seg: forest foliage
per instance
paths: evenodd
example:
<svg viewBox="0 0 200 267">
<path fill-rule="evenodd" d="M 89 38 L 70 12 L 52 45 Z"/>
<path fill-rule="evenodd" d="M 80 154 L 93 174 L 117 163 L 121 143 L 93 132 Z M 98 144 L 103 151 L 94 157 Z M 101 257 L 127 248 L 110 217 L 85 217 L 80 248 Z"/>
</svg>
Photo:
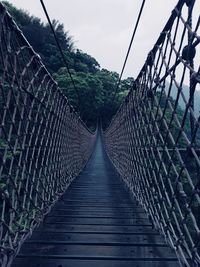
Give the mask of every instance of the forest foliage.
<svg viewBox="0 0 200 267">
<path fill-rule="evenodd" d="M 3 1 L 11 15 L 33 48 L 41 57 L 43 62 L 48 70 L 57 82 L 60 88 L 74 108 L 88 126 L 94 128 L 99 117 L 101 116 L 104 126 L 108 125 L 112 117 L 116 112 L 131 86 L 134 79 L 130 77 L 122 81 L 119 87 L 114 102 L 113 100 L 117 83 L 119 78 L 119 74 L 100 67 L 99 64 L 95 58 L 75 47 L 72 36 L 65 29 L 63 24 L 56 20 L 52 21 L 56 34 L 63 51 L 77 90 L 75 90 L 65 67 L 49 25 L 42 22 L 39 18 L 32 16 L 27 12 L 17 8 L 8 2 L 7 1 Z"/>
</svg>

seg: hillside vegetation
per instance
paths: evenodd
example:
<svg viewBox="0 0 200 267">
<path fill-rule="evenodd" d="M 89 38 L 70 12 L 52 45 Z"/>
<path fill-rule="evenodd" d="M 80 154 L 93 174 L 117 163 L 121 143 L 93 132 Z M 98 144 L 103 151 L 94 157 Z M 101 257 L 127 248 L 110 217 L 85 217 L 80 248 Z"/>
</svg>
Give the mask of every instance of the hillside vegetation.
<svg viewBox="0 0 200 267">
<path fill-rule="evenodd" d="M 57 47 L 49 25 L 42 22 L 39 18 L 32 16 L 27 12 L 17 8 L 8 2 L 3 1 L 4 5 L 6 5 L 8 10 L 27 39 L 34 49 L 41 57 L 43 62 L 56 81 L 63 92 L 67 97 L 76 110 L 89 127 L 94 128 L 98 117 L 102 117 L 102 119 L 105 127 L 108 124 L 112 117 L 116 112 L 129 89 L 133 81 L 133 78 L 128 78 L 122 81 L 116 96 L 115 101 L 113 101 L 113 96 L 116 89 L 116 85 L 119 77 L 118 73 L 110 71 L 101 67 L 95 58 L 75 47 L 72 36 L 64 29 L 64 25 L 56 20 L 52 21 L 55 31 L 61 45 L 78 92 L 78 96 L 74 89 L 71 81 Z"/>
</svg>

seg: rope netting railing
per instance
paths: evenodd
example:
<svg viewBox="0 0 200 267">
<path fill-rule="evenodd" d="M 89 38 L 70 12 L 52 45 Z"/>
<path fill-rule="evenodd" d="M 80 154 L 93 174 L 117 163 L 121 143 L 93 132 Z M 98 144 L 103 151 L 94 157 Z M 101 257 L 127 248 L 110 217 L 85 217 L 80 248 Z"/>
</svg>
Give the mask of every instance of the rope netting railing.
<svg viewBox="0 0 200 267">
<path fill-rule="evenodd" d="M 200 266 L 200 115 L 200 28 L 200 19 L 199 15 L 200 7 L 200 2 L 191 0 L 180 0 L 172 13 L 157 42 L 150 52 L 144 65 L 127 97 L 108 128 L 104 133 L 107 153 L 131 192 L 148 213 L 153 224 L 165 237 L 167 241 L 174 249 L 182 266 Z"/>
<path fill-rule="evenodd" d="M 81 171 L 91 154 L 96 135 L 91 133 L 76 114 L 42 63 L 39 56 L 33 50 L 2 4 L 0 4 L 0 124 L 0 244 L 0 266 L 10 266 L 13 258 L 26 238 L 50 210 L 51 206 L 57 201 L 72 181 Z"/>
</svg>

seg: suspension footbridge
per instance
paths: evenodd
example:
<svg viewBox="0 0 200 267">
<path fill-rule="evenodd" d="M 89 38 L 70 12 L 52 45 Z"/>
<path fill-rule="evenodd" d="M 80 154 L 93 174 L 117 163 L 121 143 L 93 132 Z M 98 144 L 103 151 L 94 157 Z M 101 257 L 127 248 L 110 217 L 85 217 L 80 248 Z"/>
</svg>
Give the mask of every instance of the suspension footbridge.
<svg viewBox="0 0 200 267">
<path fill-rule="evenodd" d="M 107 129 L 99 129 L 92 133 L 77 114 L 43 64 L 39 55 L 35 52 L 2 4 L 0 4 L 0 120 L 0 215 L 0 266 L 5 267 L 29 267 L 102 266 L 150 266 L 154 267 L 165 266 L 174 266 L 195 267 L 200 266 L 200 120 L 199 113 L 200 105 L 195 105 L 195 94 L 200 88 L 200 66 L 199 62 L 200 38 L 199 32 L 200 20 L 199 16 L 195 17 L 193 11 L 199 7 L 199 2 L 192 0 L 179 0 L 156 43 L 150 52 L 128 95 L 115 115 Z M 182 89 L 187 85 L 188 94 Z"/>
</svg>

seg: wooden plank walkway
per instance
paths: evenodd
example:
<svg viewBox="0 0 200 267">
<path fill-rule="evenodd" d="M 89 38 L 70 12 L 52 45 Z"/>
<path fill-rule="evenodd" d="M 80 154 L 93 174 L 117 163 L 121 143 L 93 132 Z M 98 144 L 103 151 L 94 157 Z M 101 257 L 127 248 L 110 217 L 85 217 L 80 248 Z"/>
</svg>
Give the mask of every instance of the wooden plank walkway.
<svg viewBox="0 0 200 267">
<path fill-rule="evenodd" d="M 41 226 L 35 231 L 30 239 L 26 241 L 12 266 L 13 267 L 108 267 L 172 267 L 179 266 L 175 255 L 170 248 L 167 247 L 163 239 L 152 228 L 143 210 L 132 201 L 128 193 L 124 188 L 122 183 L 104 151 L 99 136 L 94 153 L 86 167 L 80 176 L 72 184 L 63 197 L 54 207 Z"/>
</svg>

